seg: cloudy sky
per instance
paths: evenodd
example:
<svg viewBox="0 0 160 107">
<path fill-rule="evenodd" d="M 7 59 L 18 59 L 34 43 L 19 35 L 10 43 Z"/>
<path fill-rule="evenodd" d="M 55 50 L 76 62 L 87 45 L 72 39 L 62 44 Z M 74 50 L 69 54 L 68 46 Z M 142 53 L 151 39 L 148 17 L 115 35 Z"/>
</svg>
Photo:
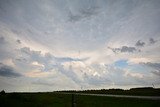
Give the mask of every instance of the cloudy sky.
<svg viewBox="0 0 160 107">
<path fill-rule="evenodd" d="M 81 89 L 122 88 L 127 89 L 133 87 L 149 87 L 154 85 L 154 87 L 160 87 L 160 0 L 0 0 L 0 90 L 4 90 L 9 92 L 14 91 L 51 91 L 58 90 Z"/>
</svg>

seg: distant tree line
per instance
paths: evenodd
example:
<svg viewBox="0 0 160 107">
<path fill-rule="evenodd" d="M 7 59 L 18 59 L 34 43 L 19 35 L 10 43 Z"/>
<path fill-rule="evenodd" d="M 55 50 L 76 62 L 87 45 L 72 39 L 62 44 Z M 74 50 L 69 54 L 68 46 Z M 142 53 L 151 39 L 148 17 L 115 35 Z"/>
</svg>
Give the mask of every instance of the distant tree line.
<svg viewBox="0 0 160 107">
<path fill-rule="evenodd" d="M 124 95 L 141 95 L 156 96 L 160 96 L 160 88 L 146 87 L 141 87 L 139 88 L 132 88 L 128 90 L 120 89 L 107 89 L 93 90 L 95 89 L 91 90 L 72 90 L 58 91 L 57 92 L 73 93 L 82 93 L 97 94 L 109 94 Z"/>
</svg>

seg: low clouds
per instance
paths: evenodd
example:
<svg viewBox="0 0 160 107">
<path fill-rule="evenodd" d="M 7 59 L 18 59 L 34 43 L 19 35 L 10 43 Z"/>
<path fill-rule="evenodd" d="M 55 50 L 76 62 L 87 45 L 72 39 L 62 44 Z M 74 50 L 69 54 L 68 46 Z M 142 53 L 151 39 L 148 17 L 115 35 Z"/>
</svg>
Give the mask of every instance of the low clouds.
<svg viewBox="0 0 160 107">
<path fill-rule="evenodd" d="M 146 43 L 149 44 L 153 44 L 157 42 L 157 40 L 154 40 L 152 37 L 151 39 L 150 37 L 149 42 L 150 43 L 144 42 L 140 40 L 139 40 L 136 42 L 135 47 L 129 46 L 123 46 L 119 48 L 117 48 L 107 47 L 110 49 L 115 53 L 128 53 L 141 52 L 143 46 L 144 47 L 145 47 Z M 139 50 L 139 48 L 140 48 L 140 49 Z"/>
<path fill-rule="evenodd" d="M 23 66 L 26 68 L 27 66 L 27 70 L 29 67 L 31 70 L 28 71 L 34 71 L 33 72 L 30 72 L 29 75 L 32 74 L 31 76 L 38 75 L 38 73 L 42 76 L 43 76 L 41 72 L 55 72 L 57 71 L 69 78 L 73 81 L 78 84 L 79 82 L 80 84 L 80 79 L 76 73 L 72 68 L 72 67 L 71 63 L 76 62 L 74 63 L 79 62 L 87 60 L 86 58 L 82 59 L 66 57 L 56 57 L 53 55 L 49 53 L 42 54 L 41 51 L 38 51 L 32 50 L 28 47 L 24 47 L 19 50 L 20 52 L 23 56 L 20 57 L 15 60 L 14 59 L 14 63 L 18 66 L 19 66 L 19 68 Z M 65 63 L 69 63 L 69 69 L 65 69 L 64 66 Z M 34 70 L 35 71 L 37 70 L 39 71 L 35 73 Z M 27 71 L 29 70 L 25 71 L 27 72 Z"/>
<path fill-rule="evenodd" d="M 136 42 L 135 46 L 139 47 L 143 47 L 147 44 L 151 44 L 151 45 L 156 43 L 158 41 L 153 38 L 149 38 L 149 43 L 148 41 L 146 42 L 139 40 Z"/>
<path fill-rule="evenodd" d="M 137 51 L 138 50 L 134 47 L 123 46 L 120 48 L 110 48 L 109 46 L 109 50 L 110 49 L 115 53 L 132 53 Z"/>
<path fill-rule="evenodd" d="M 82 59 L 67 57 L 57 57 L 49 53 L 42 54 L 41 51 L 38 51 L 32 50 L 28 47 L 24 47 L 22 48 L 18 51 L 23 52 L 21 53 L 25 56 L 23 57 L 29 57 L 27 58 L 33 61 L 37 61 L 37 62 L 46 64 L 46 62 L 50 63 L 48 62 L 61 63 L 65 62 L 78 61 L 83 61 L 88 59 L 86 58 Z"/>
<path fill-rule="evenodd" d="M 140 84 L 137 82 L 141 81 L 146 82 L 142 80 L 144 79 L 143 74 L 139 73 L 137 73 L 125 70 L 126 69 L 120 69 L 112 66 L 106 65 L 95 65 L 97 66 L 92 66 L 93 73 L 92 74 L 86 73 L 85 72 L 84 78 L 85 82 L 86 82 L 92 85 L 98 86 L 102 86 L 107 84 L 108 85 L 130 85 L 133 81 L 134 83 L 135 84 Z"/>
<path fill-rule="evenodd" d="M 2 63 L 0 63 L 0 76 L 9 77 L 19 77 L 23 75 L 20 74 L 15 72 L 12 67 L 5 65 Z"/>
<path fill-rule="evenodd" d="M 122 46 L 122 48 L 120 50 L 122 52 L 131 52 L 132 53 L 136 51 L 136 49 L 137 48 L 133 47 Z M 116 49 L 118 50 L 120 49 Z"/>
<path fill-rule="evenodd" d="M 140 47 L 144 47 L 145 43 L 146 42 L 142 42 L 141 40 L 138 40 L 136 44 L 136 46 Z"/>
<path fill-rule="evenodd" d="M 153 44 L 157 42 L 157 40 L 155 40 L 152 38 L 149 39 L 150 44 Z"/>
</svg>

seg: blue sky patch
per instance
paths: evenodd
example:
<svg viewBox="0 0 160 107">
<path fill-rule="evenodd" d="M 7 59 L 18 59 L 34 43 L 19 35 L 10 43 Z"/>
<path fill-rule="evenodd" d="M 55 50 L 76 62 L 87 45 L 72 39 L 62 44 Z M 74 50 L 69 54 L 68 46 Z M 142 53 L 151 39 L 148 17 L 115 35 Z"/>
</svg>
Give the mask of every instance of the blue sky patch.
<svg viewBox="0 0 160 107">
<path fill-rule="evenodd" d="M 115 62 L 114 65 L 119 68 L 124 68 L 128 66 L 127 60 L 119 60 Z"/>
</svg>

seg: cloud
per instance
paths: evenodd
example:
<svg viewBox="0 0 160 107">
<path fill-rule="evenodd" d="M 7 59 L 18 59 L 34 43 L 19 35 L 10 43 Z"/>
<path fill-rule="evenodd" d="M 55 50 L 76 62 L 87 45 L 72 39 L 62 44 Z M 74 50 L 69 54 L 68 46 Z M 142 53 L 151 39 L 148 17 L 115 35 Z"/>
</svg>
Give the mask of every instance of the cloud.
<svg viewBox="0 0 160 107">
<path fill-rule="evenodd" d="M 84 77 L 85 82 L 91 85 L 99 86 L 107 84 L 107 85 L 111 85 L 112 81 L 113 80 L 110 80 L 106 77 L 104 77 L 100 75 L 96 72 L 95 73 L 91 75 L 87 75 L 85 72 Z"/>
<path fill-rule="evenodd" d="M 20 44 L 21 44 L 21 40 L 17 39 L 16 42 Z"/>
<path fill-rule="evenodd" d="M 0 12 L 1 16 L 0 21 L 0 60 L 3 64 L 14 68 L 13 71 L 19 72 L 26 76 L 23 78 L 15 78 L 19 81 L 23 80 L 22 85 L 15 82 L 13 83 L 6 79 L 12 85 L 18 86 L 18 90 L 23 86 L 24 87 L 27 80 L 31 78 L 30 83 L 32 84 L 34 78 L 41 78 L 40 84 L 46 84 L 43 81 L 47 80 L 49 75 L 55 75 L 53 81 L 56 81 L 58 76 L 63 81 L 55 85 L 52 89 L 55 89 L 56 85 L 60 89 L 64 88 L 63 76 L 68 79 L 68 87 L 72 83 L 79 85 L 87 84 L 88 87 L 97 86 L 100 84 L 106 85 L 116 84 L 124 84 L 122 85 L 133 83 L 137 84 L 136 78 L 139 78 L 143 81 L 147 81 L 154 80 L 158 81 L 157 77 L 144 69 L 139 69 L 132 64 L 139 64 L 139 62 L 160 62 L 159 53 L 160 48 L 158 42 L 156 42 L 159 38 L 160 26 L 159 22 L 160 16 L 159 11 L 159 0 L 143 0 L 139 2 L 138 0 L 94 0 L 60 0 L 54 1 L 50 0 L 35 2 L 30 0 L 18 1 L 8 1 L 0 0 Z M 122 59 L 134 62 L 122 67 L 125 69 L 116 69 L 114 64 L 112 69 L 105 66 L 101 67 L 99 64 L 105 65 L 107 64 L 111 64 Z M 132 71 L 125 72 L 125 70 L 130 68 L 135 69 L 132 73 Z M 152 68 L 155 74 L 159 73 L 158 69 Z M 143 75 L 153 76 L 154 77 L 147 78 Z M 52 81 L 45 81 L 49 85 Z M 109 50 L 106 46 L 110 46 Z M 140 48 L 142 51 L 138 52 Z M 38 92 L 40 89 L 36 88 Z M 26 91 L 26 88 L 22 89 Z M 59 75 L 56 74 L 58 71 Z"/>
<path fill-rule="evenodd" d="M 77 84 L 81 84 L 82 82 L 82 78 L 79 78 L 79 74 L 78 76 L 77 74 L 72 67 L 72 65 L 70 65 L 68 70 L 63 67 L 63 65 L 57 65 L 59 71 L 63 74 L 69 78 Z"/>
<path fill-rule="evenodd" d="M 156 63 L 149 62 L 145 63 L 141 63 L 155 69 L 160 70 L 160 63 Z"/>
<path fill-rule="evenodd" d="M 88 59 L 88 58 L 79 59 L 79 58 L 64 57 L 57 57 L 49 53 L 42 54 L 41 51 L 38 51 L 32 50 L 28 47 L 24 47 L 22 48 L 18 51 L 22 52 L 23 56 L 25 57 L 21 59 L 24 59 L 26 57 L 28 57 L 28 60 L 35 61 L 36 61 L 43 64 L 48 65 L 50 63 L 55 64 L 67 62 L 76 61 L 84 61 Z"/>
<path fill-rule="evenodd" d="M 23 70 L 24 67 L 26 71 L 25 71 L 26 76 L 28 75 L 30 77 L 34 76 L 35 77 L 42 77 L 46 75 L 47 77 L 51 72 L 55 72 L 57 71 L 64 75 L 68 78 L 69 78 L 73 81 L 78 84 L 82 81 L 73 69 L 71 63 L 75 63 L 82 62 L 86 60 L 87 60 L 87 58 L 81 59 L 77 58 L 63 57 L 57 57 L 49 53 L 42 54 L 41 51 L 38 51 L 32 50 L 28 47 L 24 47 L 18 50 L 21 54 L 23 56 L 16 58 L 18 59 L 14 60 L 14 64 Z M 65 69 L 64 63 L 65 64 L 68 63 L 69 69 Z M 32 71 L 33 72 L 28 72 L 28 71 Z"/>
<path fill-rule="evenodd" d="M 0 76 L 9 77 L 19 77 L 23 75 L 20 74 L 15 72 L 12 67 L 5 65 L 2 63 L 0 63 Z"/>
<path fill-rule="evenodd" d="M 157 41 L 152 38 L 150 38 L 149 41 L 150 44 L 153 44 L 157 42 Z"/>
<path fill-rule="evenodd" d="M 0 44 L 3 44 L 5 41 L 5 39 L 2 35 L 0 38 Z"/>
<path fill-rule="evenodd" d="M 82 19 L 82 16 L 78 15 L 73 15 L 70 11 L 69 13 L 69 17 L 68 21 L 73 22 L 74 22 L 78 21 Z"/>
<path fill-rule="evenodd" d="M 149 62 L 145 63 L 140 63 L 147 66 L 153 69 L 152 73 L 154 73 L 156 75 L 160 76 L 160 63 L 156 63 Z"/>
<path fill-rule="evenodd" d="M 142 40 L 138 40 L 135 45 L 138 47 L 144 47 L 145 43 L 145 42 L 140 41 Z"/>
<path fill-rule="evenodd" d="M 160 76 L 160 70 L 154 70 L 156 71 L 152 71 L 152 73 L 158 76 Z"/>
<path fill-rule="evenodd" d="M 0 61 L 3 62 L 3 60 L 10 59 L 10 58 L 14 58 L 16 56 L 14 52 L 15 52 L 15 44 L 12 44 L 10 40 L 7 36 L 3 37 L 4 36 L 0 37 Z"/>
<path fill-rule="evenodd" d="M 133 77 L 134 78 L 143 79 L 143 77 L 144 77 L 142 73 L 135 73 L 127 71 L 125 72 L 125 76 Z"/>
<path fill-rule="evenodd" d="M 137 48 L 133 47 L 122 46 L 121 50 L 120 48 L 121 52 L 129 52 L 133 53 L 133 52 L 137 50 L 135 49 Z"/>
<path fill-rule="evenodd" d="M 73 22 L 79 21 L 83 19 L 92 18 L 90 17 L 94 16 L 99 13 L 99 8 L 94 6 L 90 7 L 85 9 L 86 8 L 83 8 L 79 10 L 78 11 L 76 14 L 73 14 L 72 11 L 69 11 L 69 17 L 68 21 Z"/>
<path fill-rule="evenodd" d="M 132 53 L 138 50 L 134 47 L 123 46 L 120 48 L 113 48 L 107 47 L 110 49 L 115 53 Z"/>
</svg>

